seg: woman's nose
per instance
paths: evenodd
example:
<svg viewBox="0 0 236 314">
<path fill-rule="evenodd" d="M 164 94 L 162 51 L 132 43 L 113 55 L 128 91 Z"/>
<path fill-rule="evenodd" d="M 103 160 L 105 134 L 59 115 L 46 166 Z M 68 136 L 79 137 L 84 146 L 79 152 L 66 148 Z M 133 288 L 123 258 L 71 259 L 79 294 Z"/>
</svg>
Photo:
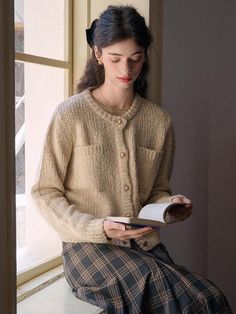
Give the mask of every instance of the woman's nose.
<svg viewBox="0 0 236 314">
<path fill-rule="evenodd" d="M 122 75 L 125 76 L 129 76 L 129 75 L 131 72 L 131 65 L 128 61 L 124 61 L 122 64 Z"/>
</svg>

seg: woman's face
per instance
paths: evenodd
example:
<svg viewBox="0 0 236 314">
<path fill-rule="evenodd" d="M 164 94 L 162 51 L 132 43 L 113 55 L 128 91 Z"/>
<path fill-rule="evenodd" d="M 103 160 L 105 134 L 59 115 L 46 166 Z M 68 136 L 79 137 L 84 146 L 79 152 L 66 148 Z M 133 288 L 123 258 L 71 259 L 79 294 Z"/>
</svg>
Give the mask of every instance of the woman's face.
<svg viewBox="0 0 236 314">
<path fill-rule="evenodd" d="M 102 55 L 99 52 L 96 46 L 95 49 L 95 53 L 96 57 L 102 61 L 104 67 L 105 73 L 105 83 L 107 82 L 123 89 L 132 88 L 135 81 L 138 77 L 141 71 L 143 64 L 145 60 L 145 51 L 143 47 L 141 47 L 135 43 L 134 39 L 126 39 L 102 49 Z"/>
</svg>

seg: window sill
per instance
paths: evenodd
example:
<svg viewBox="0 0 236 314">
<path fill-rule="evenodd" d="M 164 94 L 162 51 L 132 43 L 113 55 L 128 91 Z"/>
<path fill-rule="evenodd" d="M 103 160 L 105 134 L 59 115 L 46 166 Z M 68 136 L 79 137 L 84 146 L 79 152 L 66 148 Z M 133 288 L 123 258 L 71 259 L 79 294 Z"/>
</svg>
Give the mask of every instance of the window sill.
<svg viewBox="0 0 236 314">
<path fill-rule="evenodd" d="M 72 294 L 71 289 L 66 281 L 63 271 L 63 266 L 61 265 L 44 274 L 37 277 L 22 285 L 17 288 L 17 314 L 30 314 L 34 313 L 41 314 L 51 314 L 86 313 L 97 314 L 104 313 L 104 310 L 78 299 Z"/>
<path fill-rule="evenodd" d="M 48 271 L 41 274 L 17 287 L 17 302 L 20 302 L 34 294 L 45 288 L 57 280 L 63 277 L 64 277 L 63 267 L 64 266 L 60 265 Z"/>
</svg>

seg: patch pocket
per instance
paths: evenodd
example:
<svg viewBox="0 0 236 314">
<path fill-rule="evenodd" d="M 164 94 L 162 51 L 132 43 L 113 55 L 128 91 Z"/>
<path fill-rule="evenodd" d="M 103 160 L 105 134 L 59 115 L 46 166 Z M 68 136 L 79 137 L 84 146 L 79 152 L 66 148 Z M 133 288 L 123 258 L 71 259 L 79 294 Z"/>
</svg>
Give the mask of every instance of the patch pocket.
<svg viewBox="0 0 236 314">
<path fill-rule="evenodd" d="M 69 169 L 68 173 L 67 184 L 69 188 L 77 189 L 81 189 L 85 188 L 94 189 L 101 191 L 106 190 L 107 186 L 106 171 L 107 149 L 105 145 L 101 144 L 93 144 L 89 145 L 78 146 L 74 147 L 71 159 L 69 165 Z"/>
<path fill-rule="evenodd" d="M 138 184 L 140 200 L 141 203 L 145 202 L 149 195 L 153 186 L 155 179 L 157 175 L 160 164 L 162 159 L 163 153 L 163 151 L 155 150 L 145 147 L 141 146 L 137 146 L 137 166 Z"/>
</svg>

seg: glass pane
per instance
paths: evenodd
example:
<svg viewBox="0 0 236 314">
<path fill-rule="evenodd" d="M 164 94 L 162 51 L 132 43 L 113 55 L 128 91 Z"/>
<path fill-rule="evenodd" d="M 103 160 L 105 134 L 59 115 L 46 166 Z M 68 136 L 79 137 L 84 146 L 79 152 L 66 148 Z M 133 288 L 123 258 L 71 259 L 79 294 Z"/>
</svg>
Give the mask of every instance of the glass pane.
<svg viewBox="0 0 236 314">
<path fill-rule="evenodd" d="M 54 59 L 68 61 L 68 46 L 67 42 L 68 36 L 68 0 L 40 0 L 42 1 L 34 0 L 15 0 L 15 47 L 16 51 Z"/>
<path fill-rule="evenodd" d="M 61 253 L 61 242 L 58 236 L 54 231 L 41 216 L 32 199 L 30 193 L 31 188 L 35 181 L 37 171 L 40 161 L 44 138 L 46 133 L 49 122 L 56 106 L 64 99 L 68 97 L 68 71 L 63 69 L 28 63 L 16 62 L 15 67 L 15 72 L 16 82 L 15 86 L 16 100 L 16 132 L 15 136 L 16 172 L 16 188 L 17 244 L 17 271 L 23 271 L 25 268 L 33 266 L 44 260 Z"/>
</svg>

